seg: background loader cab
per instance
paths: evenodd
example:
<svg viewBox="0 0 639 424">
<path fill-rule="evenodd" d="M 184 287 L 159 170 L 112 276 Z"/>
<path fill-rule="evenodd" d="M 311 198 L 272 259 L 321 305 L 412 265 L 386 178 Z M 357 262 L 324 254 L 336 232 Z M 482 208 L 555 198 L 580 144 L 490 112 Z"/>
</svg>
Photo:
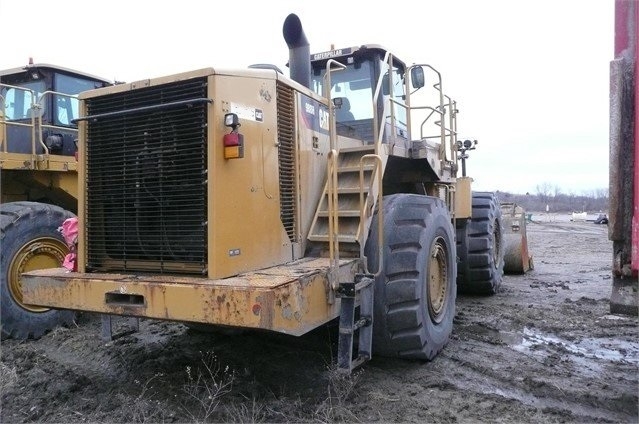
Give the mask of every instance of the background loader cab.
<svg viewBox="0 0 639 424">
<path fill-rule="evenodd" d="M 77 124 L 72 121 L 78 118 L 79 103 L 76 97 L 80 92 L 110 85 L 107 80 L 87 74 L 57 66 L 44 64 L 30 64 L 24 67 L 0 71 L 0 164 L 2 168 L 2 203 L 20 200 L 30 200 L 57 204 L 71 211 L 76 212 L 77 184 L 76 180 Z"/>
<path fill-rule="evenodd" d="M 106 80 L 76 71 L 51 65 L 41 64 L 35 65 L 31 64 L 25 67 L 0 71 L 0 97 L 3 117 L 2 121 L 6 128 L 3 137 L 3 152 L 29 154 L 45 154 L 74 156 L 76 151 L 77 127 L 73 120 L 78 118 L 79 102 L 75 96 L 84 91 L 110 85 Z M 34 131 L 36 139 L 35 153 L 30 143 Z M 36 119 L 40 125 L 34 129 Z M 45 145 L 40 144 L 40 137 Z"/>
</svg>

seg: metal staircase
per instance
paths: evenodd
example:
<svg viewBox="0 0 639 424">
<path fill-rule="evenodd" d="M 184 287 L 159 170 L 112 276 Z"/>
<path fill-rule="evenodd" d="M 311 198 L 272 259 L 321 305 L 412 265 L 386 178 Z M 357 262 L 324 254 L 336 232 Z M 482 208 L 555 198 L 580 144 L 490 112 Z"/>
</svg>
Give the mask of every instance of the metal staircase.
<svg viewBox="0 0 639 424">
<path fill-rule="evenodd" d="M 331 261 L 331 269 L 329 276 L 333 290 L 329 296 L 330 302 L 334 301 L 334 296 L 341 299 L 340 309 L 337 369 L 348 373 L 372 357 L 372 337 L 374 282 L 375 274 L 369 273 L 364 254 L 364 248 L 377 199 L 382 193 L 382 178 L 385 161 L 377 154 L 374 144 L 343 148 L 338 151 L 332 150 L 328 158 L 328 174 L 327 181 L 308 236 L 309 241 L 319 246 L 322 252 L 329 254 Z M 364 273 L 357 274 L 355 281 L 340 281 L 337 275 L 340 257 L 359 257 L 365 260 L 362 263 Z M 382 260 L 380 251 L 380 264 Z"/>
<path fill-rule="evenodd" d="M 340 256 L 356 256 L 360 254 L 365 244 L 369 226 L 379 188 L 375 183 L 375 171 L 379 164 L 376 160 L 374 144 L 344 148 L 340 149 L 335 159 L 335 175 L 331 176 L 330 172 L 309 233 L 308 240 L 314 243 L 323 250 L 328 250 L 330 241 L 331 215 L 334 222 L 333 236 L 336 236 Z M 335 186 L 335 194 L 330 191 L 331 181 Z"/>
</svg>

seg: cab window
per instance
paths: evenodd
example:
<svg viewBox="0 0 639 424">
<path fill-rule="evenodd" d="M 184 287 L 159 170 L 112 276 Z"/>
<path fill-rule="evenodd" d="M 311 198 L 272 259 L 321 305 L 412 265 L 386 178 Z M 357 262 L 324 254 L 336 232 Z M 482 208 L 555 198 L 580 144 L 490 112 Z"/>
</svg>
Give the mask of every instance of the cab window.
<svg viewBox="0 0 639 424">
<path fill-rule="evenodd" d="M 46 85 L 44 81 L 32 81 L 18 84 L 13 87 L 2 86 L 0 89 L 0 101 L 6 120 L 17 120 L 30 119 L 32 107 L 41 95 L 46 89 Z M 45 106 L 43 103 L 42 107 L 44 111 Z"/>
<path fill-rule="evenodd" d="M 391 95 L 393 100 L 392 105 L 396 123 L 396 127 L 400 134 L 398 135 L 406 136 L 407 124 L 407 109 L 405 106 L 405 83 L 403 70 L 393 65 L 392 72 L 392 86 Z"/>
<path fill-rule="evenodd" d="M 342 98 L 342 107 L 336 110 L 336 121 L 341 122 L 356 120 L 364 120 L 373 118 L 373 105 L 372 101 L 373 93 L 371 85 L 371 70 L 370 63 L 365 61 L 357 66 L 350 64 L 346 69 L 331 71 L 331 99 Z M 318 75 L 313 75 L 312 82 L 312 87 L 315 92 L 323 96 L 324 84 L 325 86 L 324 76 L 326 72 L 324 68 Z"/>
<path fill-rule="evenodd" d="M 54 81 L 55 91 L 61 93 L 65 93 L 65 95 L 54 95 L 54 119 L 55 125 L 68 126 L 75 126 L 73 120 L 79 118 L 79 101 L 74 96 L 82 92 L 96 88 L 96 82 L 91 80 L 62 74 L 56 74 Z"/>
</svg>

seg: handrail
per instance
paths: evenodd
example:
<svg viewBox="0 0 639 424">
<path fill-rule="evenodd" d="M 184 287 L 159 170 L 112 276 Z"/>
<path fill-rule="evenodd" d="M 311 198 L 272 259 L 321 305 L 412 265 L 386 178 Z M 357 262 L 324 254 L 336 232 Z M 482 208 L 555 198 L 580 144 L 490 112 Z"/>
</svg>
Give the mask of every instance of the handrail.
<svg viewBox="0 0 639 424">
<path fill-rule="evenodd" d="M 374 143 L 375 154 L 379 154 L 379 147 L 383 138 L 383 134 L 385 129 L 385 120 L 380 119 L 378 112 L 377 105 L 381 91 L 384 73 L 380 72 L 373 96 L 373 120 L 374 124 L 373 133 L 375 144 Z M 391 68 L 390 64 L 392 61 L 392 54 L 387 51 L 382 62 L 388 67 L 389 73 Z M 384 103 L 383 117 L 385 117 L 387 113 L 387 106 L 385 101 Z"/>
<path fill-rule="evenodd" d="M 456 186 L 449 184 L 435 184 L 439 188 L 443 188 L 446 194 L 444 194 L 449 211 L 452 220 L 453 228 L 456 228 Z"/>
<path fill-rule="evenodd" d="M 420 139 L 429 138 L 433 138 L 433 136 L 429 137 L 424 136 L 424 127 L 427 122 L 434 113 L 438 113 L 441 116 L 443 116 L 443 112 L 431 106 L 415 106 L 417 107 L 413 107 L 409 110 L 418 110 L 422 109 L 429 110 L 431 111 L 422 122 L 420 126 Z"/>
<path fill-rule="evenodd" d="M 407 79 L 406 77 L 407 91 L 410 84 L 410 71 L 416 67 L 428 68 L 437 75 L 437 82 L 431 86 L 438 93 L 439 105 L 435 106 L 413 106 L 411 103 L 411 93 L 407 93 L 407 104 L 409 112 L 409 116 L 408 121 L 412 127 L 412 112 L 418 110 L 425 110 L 430 111 L 421 122 L 419 129 L 421 140 L 438 138 L 440 141 L 440 155 L 442 162 L 448 162 L 456 165 L 458 161 L 457 150 L 457 125 L 456 118 L 457 110 L 456 101 L 444 93 L 442 87 L 442 78 L 440 73 L 432 66 L 428 64 L 415 64 L 408 67 L 406 71 Z M 440 118 L 433 123 L 439 127 L 438 135 L 426 135 L 425 127 L 434 114 Z"/>
<path fill-rule="evenodd" d="M 327 178 L 328 214 L 328 221 L 329 227 L 328 231 L 329 251 L 329 255 L 331 274 L 337 272 L 339 265 L 339 239 L 338 204 L 338 196 L 337 189 L 338 185 L 337 178 L 337 158 L 338 154 L 335 149 L 331 149 L 328 153 L 327 162 Z M 331 281 L 334 286 L 338 281 Z"/>
<path fill-rule="evenodd" d="M 456 164 L 458 160 L 457 155 L 457 132 L 456 113 L 457 115 L 456 101 L 452 100 L 449 96 L 445 95 L 445 97 L 448 101 L 447 105 L 450 112 L 449 115 L 450 141 L 451 160 Z"/>
<path fill-rule="evenodd" d="M 6 107 L 5 101 L 6 101 L 4 96 L 0 95 L 0 123 L 2 131 L 0 135 L 0 148 L 3 152 L 7 152 L 6 134 L 6 130 L 5 105 Z"/>
<path fill-rule="evenodd" d="M 329 253 L 330 273 L 329 280 L 334 289 L 338 288 L 337 274 L 339 267 L 339 240 L 338 203 L 338 188 L 337 159 L 338 153 L 336 145 L 337 143 L 336 136 L 337 138 L 336 122 L 334 114 L 334 105 L 331 96 L 331 72 L 334 70 L 341 70 L 346 69 L 346 65 L 341 64 L 333 59 L 329 59 L 326 64 L 326 72 L 324 76 L 325 81 L 323 96 L 328 99 L 329 117 L 329 138 L 330 148 L 327 159 L 327 181 L 328 213 L 329 229 L 328 233 L 329 245 Z M 337 65 L 337 68 L 333 68 L 332 65 Z"/>
<path fill-rule="evenodd" d="M 376 277 L 380 275 L 383 268 L 383 248 L 384 244 L 383 221 L 384 217 L 383 212 L 383 180 L 381 171 L 383 164 L 381 157 L 377 154 L 367 154 L 360 157 L 359 168 L 359 194 L 360 198 L 359 205 L 359 211 L 360 217 L 358 234 L 362 233 L 365 220 L 366 210 L 366 203 L 364 200 L 364 162 L 372 159 L 375 163 L 372 173 L 377 179 L 378 185 L 377 201 L 378 209 L 378 270 L 371 275 Z M 360 245 L 360 257 L 365 258 L 364 250 L 366 248 L 362 242 Z M 363 264 L 365 273 L 371 274 L 368 268 L 368 263 L 366 259 Z M 373 182 L 371 179 L 370 185 L 372 186 Z"/>
<path fill-rule="evenodd" d="M 6 105 L 6 99 L 3 98 L 2 104 L 3 114 L 3 150 L 4 153 L 8 153 L 8 140 L 6 134 L 6 127 L 9 125 L 31 127 L 31 168 L 35 168 L 36 158 L 35 150 L 36 126 L 35 114 L 31 112 L 29 117 L 21 118 L 22 119 L 30 118 L 31 122 L 30 124 L 26 123 L 12 122 L 8 121 L 5 113 Z M 29 110 L 33 110 L 39 108 L 35 102 L 37 96 L 34 90 L 18 86 L 2 83 L 0 86 L 25 92 L 26 93 L 30 93 L 32 101 Z"/>
<path fill-rule="evenodd" d="M 27 127 L 31 129 L 31 167 L 35 168 L 36 162 L 43 162 L 47 160 L 51 152 L 43 139 L 43 129 L 54 129 L 61 128 L 75 130 L 75 128 L 43 123 L 42 118 L 42 111 L 45 107 L 45 101 L 48 96 L 62 96 L 71 99 L 77 99 L 78 95 L 73 95 L 50 90 L 45 91 L 39 94 L 35 91 L 28 88 L 1 83 L 1 87 L 18 90 L 30 94 L 32 101 L 29 108 L 29 112 L 28 116 L 20 117 L 21 120 L 29 119 L 31 122 L 15 122 L 7 119 L 6 108 L 6 98 L 0 95 L 0 107 L 2 112 L 0 115 L 0 121 L 2 124 L 2 138 L 0 141 L 0 148 L 3 153 L 8 153 L 8 142 L 7 129 L 9 126 L 20 127 Z M 37 144 L 41 147 L 44 154 L 40 155 L 36 153 L 36 148 Z M 73 122 L 73 117 L 69 115 L 69 123 Z"/>
<path fill-rule="evenodd" d="M 330 149 L 335 151 L 336 147 L 336 133 L 337 135 L 334 109 L 334 105 L 331 96 L 331 72 L 336 68 L 332 68 L 333 64 L 337 65 L 337 71 L 342 70 L 347 68 L 346 66 L 340 63 L 333 59 L 329 59 L 326 64 L 326 71 L 324 77 L 325 81 L 323 94 L 326 99 L 328 99 L 329 117 L 330 126 L 329 137 Z"/>
</svg>

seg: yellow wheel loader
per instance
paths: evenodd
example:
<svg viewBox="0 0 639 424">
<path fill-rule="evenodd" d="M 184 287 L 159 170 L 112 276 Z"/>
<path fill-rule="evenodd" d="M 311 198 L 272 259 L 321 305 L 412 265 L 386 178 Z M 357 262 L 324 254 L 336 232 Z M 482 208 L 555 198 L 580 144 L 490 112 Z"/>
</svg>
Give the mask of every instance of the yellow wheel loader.
<svg viewBox="0 0 639 424">
<path fill-rule="evenodd" d="M 108 81 L 91 75 L 52 65 L 30 63 L 28 66 L 0 71 L 0 241 L 1 245 L 0 264 L 1 337 L 36 338 L 59 324 L 68 324 L 73 320 L 74 312 L 58 310 L 27 304 L 23 299 L 21 277 L 22 272 L 36 269 L 60 267 L 69 248 L 57 230 L 64 220 L 73 216 L 77 209 L 77 163 L 76 158 L 77 126 L 71 121 L 78 117 L 79 108 L 78 93 L 108 85 Z"/>
<path fill-rule="evenodd" d="M 503 226 L 499 201 L 493 193 L 472 193 L 470 177 L 458 177 L 457 105 L 444 92 L 440 73 L 428 64 L 408 65 L 380 45 L 363 45 L 312 54 L 298 17 L 291 13 L 284 22 L 283 33 L 289 49 L 290 78 L 270 64 L 236 70 L 209 68 L 88 91 L 80 94 L 79 143 L 79 179 L 77 272 L 62 268 L 27 272 L 22 279 L 24 302 L 37 306 L 102 313 L 104 336 L 112 337 L 110 317 L 125 316 L 180 321 L 189 325 L 236 329 L 251 328 L 299 336 L 339 318 L 338 366 L 348 372 L 375 354 L 409 358 L 432 359 L 446 345 L 452 330 L 458 281 L 479 292 L 495 293 L 502 279 L 504 259 Z"/>
</svg>

